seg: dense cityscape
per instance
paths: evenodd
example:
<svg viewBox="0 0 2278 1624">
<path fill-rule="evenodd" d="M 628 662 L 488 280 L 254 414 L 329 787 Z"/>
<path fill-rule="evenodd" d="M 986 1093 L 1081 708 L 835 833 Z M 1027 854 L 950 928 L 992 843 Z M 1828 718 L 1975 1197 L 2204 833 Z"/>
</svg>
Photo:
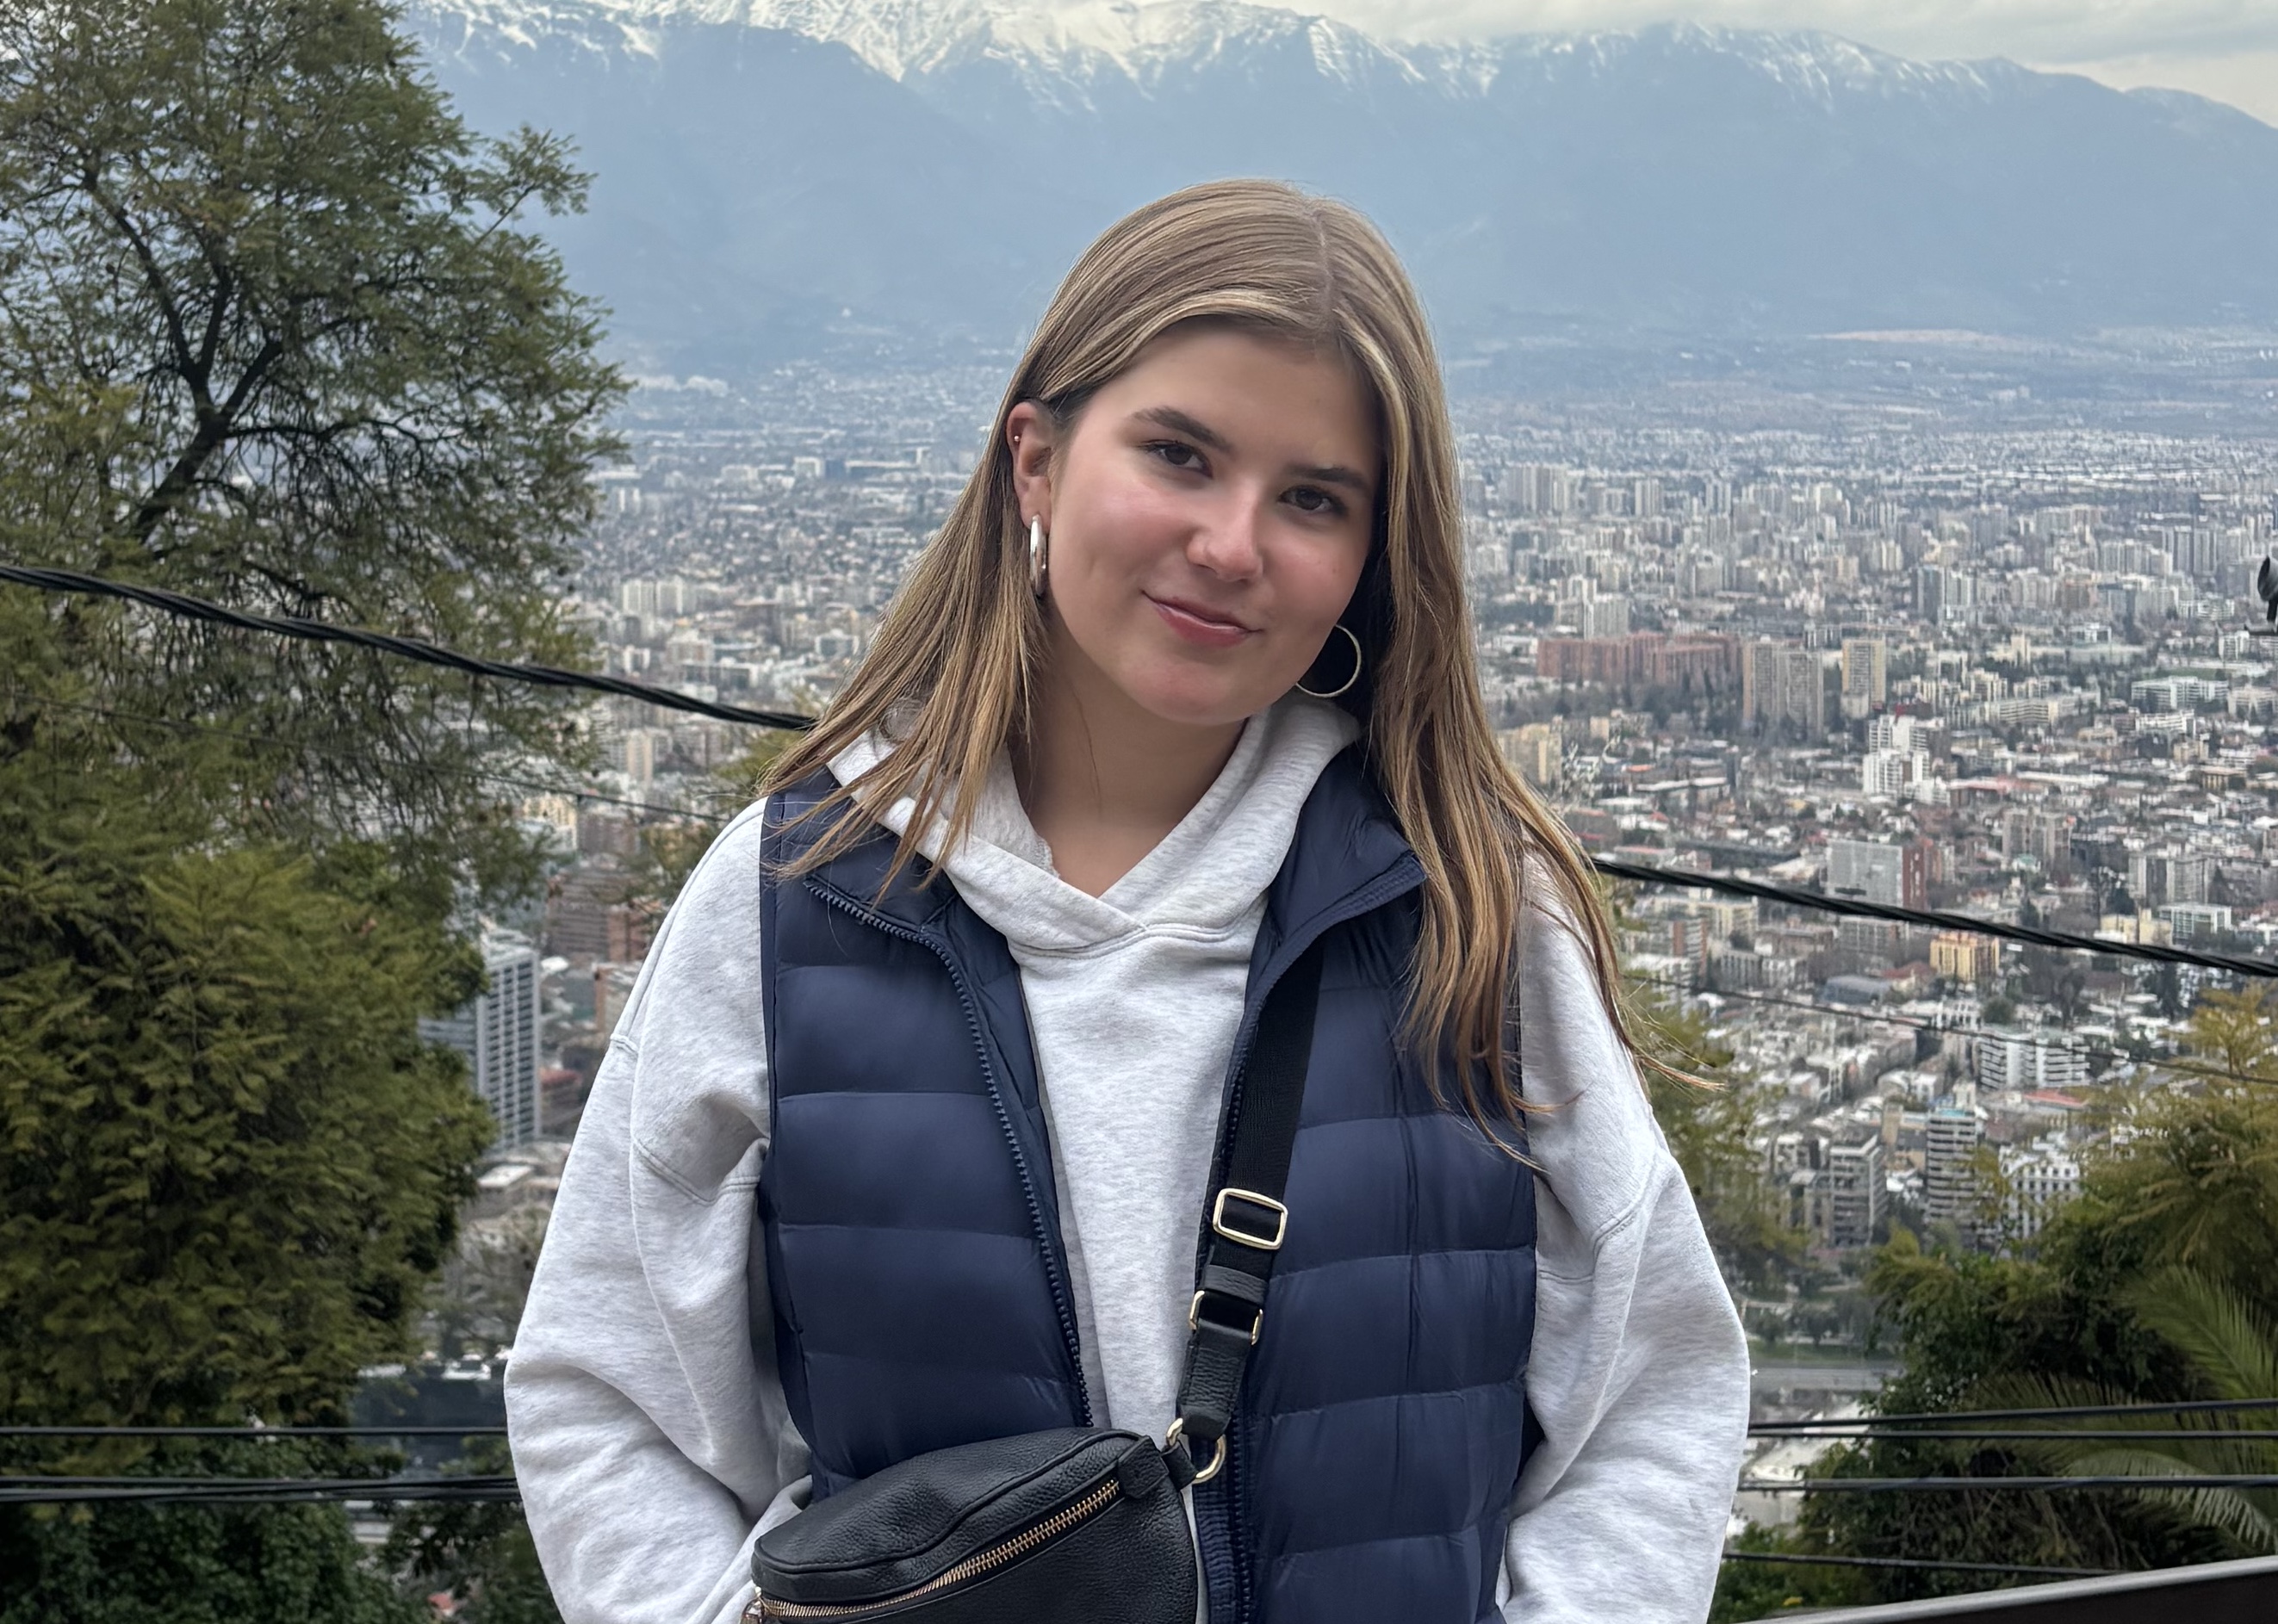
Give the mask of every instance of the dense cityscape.
<svg viewBox="0 0 2278 1624">
<path fill-rule="evenodd" d="M 1469 553 L 1484 688 L 1510 760 L 1595 853 L 2104 937 L 2267 954 L 2278 947 L 2278 703 L 2269 642 L 2248 633 L 2251 572 L 2270 545 L 2278 465 L 2234 442 L 2073 428 L 1829 436 L 1558 423 L 1539 408 L 1472 397 L 1459 410 Z M 1628 965 L 1645 994 L 1699 1011 L 1748 1086 L 1766 1196 L 1809 1258 L 1799 1292 L 1742 1296 L 1752 1330 L 1767 1341 L 1855 1346 L 1866 1332 L 1851 1265 L 1897 1223 L 1993 1251 L 2024 1241 L 2080 1186 L 2083 1151 L 2114 1122 L 2103 1102 L 2179 1055 L 2180 1024 L 2206 972 L 2077 956 L 1664 886 L 1622 897 Z M 733 704 L 799 709 L 825 701 L 858 657 L 911 560 L 963 485 L 987 418 L 993 377 L 979 370 L 866 379 L 791 370 L 744 396 L 707 380 L 650 380 L 634 400 L 629 459 L 602 475 L 606 506 L 573 613 L 620 673 Z M 646 834 L 732 812 L 718 774 L 753 742 L 749 729 L 626 702 L 592 712 L 603 771 L 588 785 L 524 801 L 562 853 L 543 910 L 488 937 L 493 989 L 449 1034 L 471 1052 L 524 1198 L 542 1198 L 660 911 Z"/>
</svg>

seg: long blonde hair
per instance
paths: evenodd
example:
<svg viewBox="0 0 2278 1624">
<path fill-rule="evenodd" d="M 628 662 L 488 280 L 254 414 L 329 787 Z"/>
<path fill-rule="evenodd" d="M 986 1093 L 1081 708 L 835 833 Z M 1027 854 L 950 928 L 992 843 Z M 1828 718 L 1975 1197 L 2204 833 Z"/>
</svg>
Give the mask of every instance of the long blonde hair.
<svg viewBox="0 0 2278 1624">
<path fill-rule="evenodd" d="M 1441 377 L 1420 303 L 1390 247 L 1357 210 L 1277 182 L 1231 179 L 1192 187 L 1144 206 L 1112 225 L 1079 258 L 1045 312 L 1001 400 L 982 461 L 882 622 L 872 648 L 815 728 L 785 751 L 768 778 L 769 790 L 809 776 L 867 733 L 890 728 L 897 747 L 860 781 L 861 799 L 882 807 L 906 796 L 916 804 L 898 845 L 896 865 L 918 859 L 917 839 L 945 814 L 948 850 L 967 832 L 995 758 L 1027 728 L 1037 683 L 1048 675 L 1046 621 L 1028 583 L 1027 537 L 1015 495 L 1005 421 L 1016 404 L 1033 400 L 1064 426 L 1151 340 L 1182 323 L 1225 323 L 1342 357 L 1372 394 L 1383 439 L 1383 475 L 1370 562 L 1344 618 L 1364 648 L 1363 678 L 1341 700 L 1362 721 L 1366 762 L 1423 869 L 1422 929 L 1413 972 L 1410 1039 L 1451 1059 L 1465 1109 L 1491 1134 L 1523 1109 L 1510 1056 L 1518 924 L 1529 882 L 1539 875 L 1589 955 L 1602 997 L 1625 1045 L 1614 940 L 1590 867 L 1565 829 L 1503 760 L 1477 683 L 1464 576 L 1458 472 Z M 867 819 L 842 817 L 797 866 L 822 862 L 868 832 Z M 846 804 L 842 787 L 817 812 Z"/>
</svg>

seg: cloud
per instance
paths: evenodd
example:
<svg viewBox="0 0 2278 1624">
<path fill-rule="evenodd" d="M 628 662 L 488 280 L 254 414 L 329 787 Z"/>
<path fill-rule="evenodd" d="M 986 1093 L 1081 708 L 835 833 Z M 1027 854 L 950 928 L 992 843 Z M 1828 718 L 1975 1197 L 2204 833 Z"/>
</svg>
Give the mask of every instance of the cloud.
<svg viewBox="0 0 2278 1624">
<path fill-rule="evenodd" d="M 1681 19 L 1739 27 L 1824 30 L 1907 56 L 1930 58 L 2003 56 L 2037 65 L 2085 64 L 2162 57 L 2211 59 L 2278 50 L 2278 0 L 1294 0 L 1296 9 L 1319 9 L 1379 34 L 1407 37 L 1485 37 L 1503 33 L 1632 28 L 1653 22 Z"/>
</svg>

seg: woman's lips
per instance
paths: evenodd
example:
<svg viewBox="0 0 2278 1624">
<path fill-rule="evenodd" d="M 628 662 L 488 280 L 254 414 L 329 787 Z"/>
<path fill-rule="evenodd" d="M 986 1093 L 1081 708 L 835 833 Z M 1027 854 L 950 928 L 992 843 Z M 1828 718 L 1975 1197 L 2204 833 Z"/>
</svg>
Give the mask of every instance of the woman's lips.
<svg viewBox="0 0 2278 1624">
<path fill-rule="evenodd" d="M 1149 597 L 1148 600 L 1175 635 L 1197 646 L 1221 649 L 1235 646 L 1253 634 L 1253 629 L 1241 623 L 1212 615 L 1197 607 Z"/>
</svg>

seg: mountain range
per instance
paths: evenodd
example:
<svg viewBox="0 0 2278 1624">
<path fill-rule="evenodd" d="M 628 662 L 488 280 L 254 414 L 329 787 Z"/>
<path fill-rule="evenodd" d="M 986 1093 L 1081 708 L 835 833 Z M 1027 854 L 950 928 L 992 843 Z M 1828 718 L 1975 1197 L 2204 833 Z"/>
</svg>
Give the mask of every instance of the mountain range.
<svg viewBox="0 0 2278 1624">
<path fill-rule="evenodd" d="M 1374 216 L 1408 261 L 1445 339 L 1467 345 L 1548 333 L 1783 335 L 1865 329 L 1951 329 L 2052 337 L 2117 328 L 2278 325 L 2278 130 L 2224 105 L 2179 92 L 2120 90 L 2006 62 L 1915 63 L 1826 34 L 1668 26 L 1633 31 L 1424 43 L 1380 39 L 1332 19 L 1231 0 L 1035 6 L 1011 0 L 412 0 L 408 15 L 439 80 L 479 130 L 531 124 L 572 137 L 594 179 L 589 212 L 550 226 L 579 283 L 608 302 L 624 353 L 648 365 L 730 367 L 859 339 L 1015 338 L 1084 243 L 1124 210 L 1181 184 L 1221 174 L 1271 174 L 1346 198 Z"/>
</svg>

